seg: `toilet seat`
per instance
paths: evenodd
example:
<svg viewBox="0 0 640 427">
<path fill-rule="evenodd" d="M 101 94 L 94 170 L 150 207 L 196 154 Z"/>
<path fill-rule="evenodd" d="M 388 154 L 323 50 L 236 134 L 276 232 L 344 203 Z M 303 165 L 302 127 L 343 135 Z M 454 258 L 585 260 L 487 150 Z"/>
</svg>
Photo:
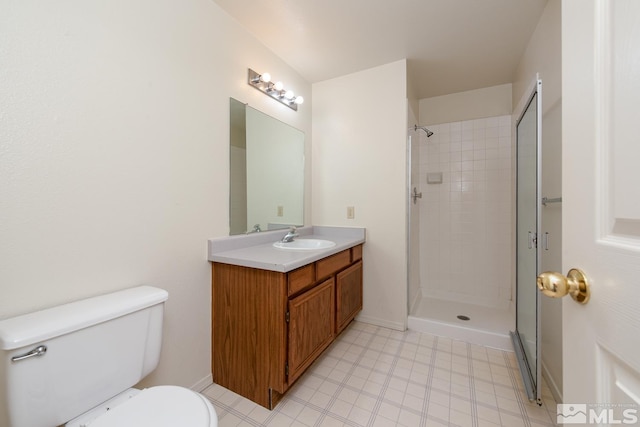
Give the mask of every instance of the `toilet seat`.
<svg viewBox="0 0 640 427">
<path fill-rule="evenodd" d="M 141 391 L 132 398 L 121 404 L 114 407 L 89 423 L 86 427 L 171 427 L 180 426 L 205 427 L 218 427 L 217 416 L 211 403 L 202 395 L 186 388 L 175 386 L 155 386 Z"/>
</svg>

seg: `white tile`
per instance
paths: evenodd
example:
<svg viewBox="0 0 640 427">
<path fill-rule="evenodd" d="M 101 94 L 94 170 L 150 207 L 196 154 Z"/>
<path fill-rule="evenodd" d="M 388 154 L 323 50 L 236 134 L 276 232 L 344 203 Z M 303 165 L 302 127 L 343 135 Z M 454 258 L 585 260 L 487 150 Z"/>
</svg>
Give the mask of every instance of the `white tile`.
<svg viewBox="0 0 640 427">
<path fill-rule="evenodd" d="M 252 420 L 253 420 L 259 423 L 264 423 L 269 417 L 272 413 L 271 411 L 258 405 L 254 405 L 256 406 L 248 413 L 248 417 Z"/>
<path fill-rule="evenodd" d="M 339 386 L 333 382 L 331 381 L 325 381 L 319 386 L 318 391 L 331 396 L 336 393 L 336 392 L 339 388 Z"/>
<path fill-rule="evenodd" d="M 338 394 L 337 393 L 337 398 L 346 402 L 351 402 L 351 403 L 355 402 L 359 395 L 359 391 L 351 389 L 352 388 L 342 388 Z"/>
<path fill-rule="evenodd" d="M 291 400 L 287 400 L 281 403 L 280 413 L 281 413 L 291 418 L 295 419 L 301 412 L 304 408 L 304 405 L 295 401 Z"/>
<path fill-rule="evenodd" d="M 382 402 L 377 412 L 377 415 L 389 420 L 396 422 L 400 413 L 400 405 L 396 405 L 388 402 Z"/>
<path fill-rule="evenodd" d="M 367 424 L 371 417 L 372 413 L 369 411 L 359 407 L 353 407 L 351 411 L 348 416 L 349 422 L 354 422 L 360 425 L 367 425 Z"/>
<path fill-rule="evenodd" d="M 376 398 L 361 393 L 357 398 L 354 405 L 359 408 L 370 412 L 374 410 L 377 402 Z M 369 393 L 369 390 L 366 391 Z"/>
<path fill-rule="evenodd" d="M 237 416 L 233 414 L 225 414 L 224 416 L 219 419 L 219 427 L 225 427 L 238 426 L 242 421 L 242 419 Z"/>
<path fill-rule="evenodd" d="M 421 416 L 413 411 L 406 409 L 401 409 L 400 414 L 398 418 L 398 424 L 403 426 L 412 427 L 416 426 L 420 424 Z"/>
<path fill-rule="evenodd" d="M 449 418 L 450 408 L 448 402 L 446 405 L 442 405 L 430 402 L 428 408 L 427 412 L 429 416 L 440 419 L 448 423 Z"/>
<path fill-rule="evenodd" d="M 454 425 L 469 426 L 473 425 L 472 417 L 470 414 L 452 409 L 451 409 L 449 417 L 449 422 Z"/>
<path fill-rule="evenodd" d="M 313 408 L 305 407 L 296 418 L 296 423 L 300 423 L 306 426 L 314 426 L 317 421 L 320 417 L 321 413 Z"/>
<path fill-rule="evenodd" d="M 353 407 L 353 404 L 341 400 L 337 398 L 330 407 L 329 410 L 332 414 L 335 414 L 341 417 L 347 418 L 350 412 Z"/>
<path fill-rule="evenodd" d="M 404 399 L 404 392 L 396 389 L 388 388 L 384 393 L 384 397 L 387 401 L 401 405 Z"/>
<path fill-rule="evenodd" d="M 421 412 L 423 408 L 424 404 L 424 400 L 421 398 L 419 398 L 410 394 L 405 394 L 404 399 L 402 405 L 403 408 L 407 408 L 412 409 L 418 412 Z"/>
</svg>

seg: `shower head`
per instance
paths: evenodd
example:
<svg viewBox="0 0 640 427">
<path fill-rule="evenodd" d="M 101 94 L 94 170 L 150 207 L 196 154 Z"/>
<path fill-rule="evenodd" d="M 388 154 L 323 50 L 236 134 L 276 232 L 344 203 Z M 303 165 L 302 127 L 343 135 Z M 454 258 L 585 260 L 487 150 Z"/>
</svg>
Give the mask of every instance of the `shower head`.
<svg viewBox="0 0 640 427">
<path fill-rule="evenodd" d="M 423 126 L 414 125 L 414 130 L 416 131 L 419 129 L 423 130 L 427 135 L 427 137 L 431 137 L 433 134 L 434 133 L 425 127 Z"/>
</svg>

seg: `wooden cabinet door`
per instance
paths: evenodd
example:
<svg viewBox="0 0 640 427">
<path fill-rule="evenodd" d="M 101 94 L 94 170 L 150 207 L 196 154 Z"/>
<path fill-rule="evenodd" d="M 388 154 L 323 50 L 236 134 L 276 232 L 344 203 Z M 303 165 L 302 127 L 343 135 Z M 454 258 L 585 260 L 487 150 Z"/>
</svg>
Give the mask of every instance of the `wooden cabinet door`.
<svg viewBox="0 0 640 427">
<path fill-rule="evenodd" d="M 363 268 L 362 261 L 359 261 L 338 274 L 336 278 L 336 334 L 342 331 L 362 308 L 362 286 Z"/>
<path fill-rule="evenodd" d="M 289 370 L 288 383 L 292 384 L 327 346 L 331 343 L 334 337 L 335 312 L 334 297 L 334 279 L 332 278 L 289 301 L 289 319 L 288 366 Z"/>
</svg>

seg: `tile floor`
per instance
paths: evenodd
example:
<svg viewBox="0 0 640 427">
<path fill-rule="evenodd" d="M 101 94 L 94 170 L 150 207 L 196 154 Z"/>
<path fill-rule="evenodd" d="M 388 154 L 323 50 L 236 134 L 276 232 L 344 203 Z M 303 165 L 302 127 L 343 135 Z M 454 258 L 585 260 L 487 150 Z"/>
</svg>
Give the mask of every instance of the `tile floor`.
<svg viewBox="0 0 640 427">
<path fill-rule="evenodd" d="M 514 353 L 489 348 L 413 331 L 401 332 L 354 321 L 294 385 L 275 409 L 270 411 L 214 383 L 203 392 L 213 403 L 218 414 L 220 427 L 243 426 L 345 426 L 356 427 L 479 426 L 554 426 L 556 404 L 547 387 L 543 386 L 544 405 L 540 407 L 527 401 Z"/>
</svg>

